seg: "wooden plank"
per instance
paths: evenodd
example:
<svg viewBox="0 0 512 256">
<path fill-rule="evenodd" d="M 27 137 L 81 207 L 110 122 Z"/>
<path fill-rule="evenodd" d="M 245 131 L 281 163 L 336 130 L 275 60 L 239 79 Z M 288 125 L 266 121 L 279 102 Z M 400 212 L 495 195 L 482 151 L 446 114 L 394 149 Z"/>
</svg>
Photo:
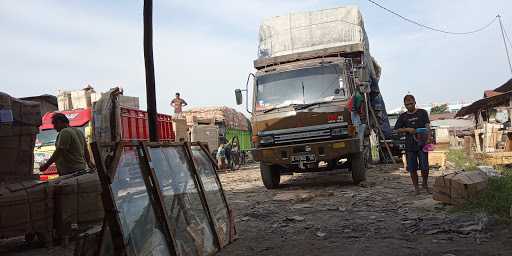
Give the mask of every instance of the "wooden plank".
<svg viewBox="0 0 512 256">
<path fill-rule="evenodd" d="M 254 64 L 255 69 L 261 69 L 270 66 L 292 62 L 300 60 L 304 60 L 317 58 L 322 57 L 352 57 L 359 56 L 364 50 L 360 44 L 355 44 L 351 45 L 339 46 L 336 47 L 297 53 L 280 56 L 271 57 L 255 59 Z"/>
</svg>

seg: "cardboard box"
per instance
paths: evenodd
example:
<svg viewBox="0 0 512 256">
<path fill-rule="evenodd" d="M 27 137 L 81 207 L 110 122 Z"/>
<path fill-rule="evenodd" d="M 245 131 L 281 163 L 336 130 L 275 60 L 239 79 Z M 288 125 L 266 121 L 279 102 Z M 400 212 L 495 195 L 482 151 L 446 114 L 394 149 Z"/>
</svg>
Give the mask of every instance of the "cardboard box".
<svg viewBox="0 0 512 256">
<path fill-rule="evenodd" d="M 0 185 L 0 238 L 6 238 L 20 236 L 29 233 L 37 233 L 44 235 L 41 237 L 46 237 L 48 241 L 42 241 L 47 242 L 52 240 L 54 209 L 53 187 L 46 182 L 34 181 L 28 182 L 19 182 L 11 184 L 4 184 Z"/>
<path fill-rule="evenodd" d="M 59 91 L 58 95 L 57 96 L 58 106 L 58 110 L 61 111 L 69 110 L 73 109 L 72 101 L 71 96 L 71 92 L 67 91 Z"/>
<path fill-rule="evenodd" d="M 78 224 L 79 230 L 85 230 L 88 226 L 102 223 L 104 215 L 104 209 L 101 195 L 102 189 L 100 181 L 97 173 L 91 173 L 69 178 L 65 176 L 59 178 L 51 183 L 55 186 L 55 225 L 57 232 L 63 235 L 69 232 L 71 224 Z"/>
<path fill-rule="evenodd" d="M 36 102 L 20 100 L 12 97 L 7 94 L 0 92 L 0 109 L 2 112 L 2 119 L 6 118 L 11 119 L 14 124 L 37 126 L 41 125 L 42 121 L 41 113 L 40 108 L 40 103 Z M 4 123 L 9 123 L 7 119 L 1 122 Z"/>
<path fill-rule="evenodd" d="M 219 129 L 217 126 L 213 125 L 196 125 L 198 126 L 193 126 L 191 129 L 191 141 L 194 142 L 200 142 L 205 143 L 207 144 L 209 149 L 212 151 L 218 148 L 219 144 Z"/>
<path fill-rule="evenodd" d="M 4 127 L 0 128 L 0 130 L 5 131 L 0 138 L 0 162 L 0 181 L 4 181 L 9 180 L 14 177 L 17 179 L 24 177 L 27 179 L 33 179 L 34 152 L 33 154 L 36 136 L 36 130 L 31 127 L 26 127 L 23 126 L 11 129 Z"/>
<path fill-rule="evenodd" d="M 440 176 L 435 179 L 433 190 L 433 199 L 439 201 L 449 204 L 460 205 L 470 199 L 474 198 L 482 191 L 486 189 L 488 181 L 488 177 L 483 171 L 473 171 L 467 172 L 463 171 L 459 171 Z"/>
<path fill-rule="evenodd" d="M 91 97 L 91 93 L 93 93 L 89 90 L 78 90 L 76 91 L 72 91 L 71 93 L 71 97 L 72 105 L 73 109 L 82 109 L 91 108 L 92 106 Z"/>
<path fill-rule="evenodd" d="M 179 142 L 182 141 L 189 141 L 189 139 L 188 128 L 186 119 L 174 119 L 172 120 L 173 126 L 173 130 L 175 133 L 175 141 Z"/>
</svg>

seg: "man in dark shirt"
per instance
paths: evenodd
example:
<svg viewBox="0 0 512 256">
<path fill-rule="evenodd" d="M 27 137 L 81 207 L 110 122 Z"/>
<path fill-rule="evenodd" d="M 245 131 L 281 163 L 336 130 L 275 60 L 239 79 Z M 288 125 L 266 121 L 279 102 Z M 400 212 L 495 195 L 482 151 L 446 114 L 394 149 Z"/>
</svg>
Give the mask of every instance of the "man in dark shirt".
<svg viewBox="0 0 512 256">
<path fill-rule="evenodd" d="M 396 122 L 395 129 L 399 132 L 407 134 L 406 139 L 406 149 L 407 169 L 410 173 L 413 184 L 414 185 L 416 194 L 419 194 L 418 176 L 417 172 L 420 168 L 423 181 L 423 187 L 429 194 L 428 181 L 429 168 L 428 157 L 428 153 L 423 151 L 423 146 L 431 143 L 430 127 L 430 123 L 428 115 L 428 112 L 422 109 L 417 109 L 415 99 L 413 95 L 406 95 L 404 98 L 404 104 L 407 109 L 407 112 L 401 114 Z M 424 134 L 417 133 L 419 127 L 427 130 Z"/>
</svg>

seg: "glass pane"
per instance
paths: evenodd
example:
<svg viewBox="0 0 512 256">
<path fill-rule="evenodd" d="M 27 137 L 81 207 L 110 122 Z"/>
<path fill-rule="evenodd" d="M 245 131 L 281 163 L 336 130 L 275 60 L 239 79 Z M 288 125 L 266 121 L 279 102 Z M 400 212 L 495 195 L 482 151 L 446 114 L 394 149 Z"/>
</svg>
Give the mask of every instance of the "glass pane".
<svg viewBox="0 0 512 256">
<path fill-rule="evenodd" d="M 161 228 L 160 223 L 156 220 L 154 211 L 141 172 L 140 162 L 135 148 L 124 148 L 123 153 L 118 164 L 115 176 L 111 185 L 114 200 L 119 211 L 119 215 L 124 238 L 127 243 L 128 250 L 135 255 L 170 255 L 168 246 Z"/>
<path fill-rule="evenodd" d="M 216 230 L 220 240 L 221 246 L 226 246 L 229 242 L 229 229 L 228 225 L 229 221 L 229 216 L 227 207 L 221 193 L 215 170 L 207 154 L 198 146 L 192 146 L 193 160 L 197 169 L 198 174 L 204 186 L 206 199 L 215 223 Z"/>
<path fill-rule="evenodd" d="M 177 248 L 176 248 L 178 255 L 211 255 L 217 251 L 214 241 L 214 237 L 206 214 L 206 210 L 203 206 L 200 197 L 198 188 L 192 175 L 184 147 L 164 147 L 162 148 L 149 148 L 149 153 L 163 196 L 166 213 L 171 225 L 171 231 L 175 239 Z"/>
</svg>

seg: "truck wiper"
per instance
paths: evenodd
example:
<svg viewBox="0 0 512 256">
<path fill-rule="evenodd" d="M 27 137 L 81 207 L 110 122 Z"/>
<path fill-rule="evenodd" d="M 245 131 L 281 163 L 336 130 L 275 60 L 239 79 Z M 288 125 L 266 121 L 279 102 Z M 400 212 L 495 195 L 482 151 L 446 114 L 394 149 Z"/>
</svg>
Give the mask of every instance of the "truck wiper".
<svg viewBox="0 0 512 256">
<path fill-rule="evenodd" d="M 295 110 L 301 110 L 306 109 L 310 107 L 323 104 L 323 103 L 327 103 L 327 101 L 321 101 L 323 102 L 318 102 L 306 104 L 298 105 L 296 106 Z"/>
<path fill-rule="evenodd" d="M 277 109 L 279 109 L 279 107 L 273 107 L 269 109 L 263 111 L 263 113 L 267 113 L 273 111 Z"/>
</svg>

